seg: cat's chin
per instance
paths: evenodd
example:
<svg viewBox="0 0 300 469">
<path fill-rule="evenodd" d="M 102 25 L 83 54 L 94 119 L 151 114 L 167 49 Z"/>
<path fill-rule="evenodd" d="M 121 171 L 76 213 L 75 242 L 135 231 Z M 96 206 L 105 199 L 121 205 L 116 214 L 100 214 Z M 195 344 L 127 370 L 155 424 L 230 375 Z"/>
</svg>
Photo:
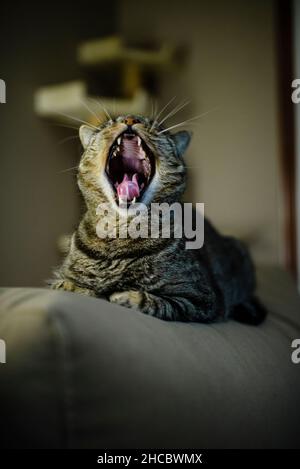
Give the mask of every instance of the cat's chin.
<svg viewBox="0 0 300 469">
<path fill-rule="evenodd" d="M 136 132 L 127 130 L 117 137 L 109 149 L 105 170 L 106 176 L 115 193 L 115 200 L 118 205 L 130 205 L 136 202 L 140 202 L 143 196 L 147 190 L 155 174 L 156 168 L 155 157 L 145 142 Z"/>
</svg>

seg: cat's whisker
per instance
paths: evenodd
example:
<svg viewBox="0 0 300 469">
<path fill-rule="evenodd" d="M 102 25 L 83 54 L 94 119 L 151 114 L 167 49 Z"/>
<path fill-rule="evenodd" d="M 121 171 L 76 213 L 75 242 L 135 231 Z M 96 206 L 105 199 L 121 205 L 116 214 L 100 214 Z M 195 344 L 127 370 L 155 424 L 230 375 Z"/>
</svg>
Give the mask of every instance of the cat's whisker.
<svg viewBox="0 0 300 469">
<path fill-rule="evenodd" d="M 154 120 L 150 129 L 150 133 L 152 131 L 154 127 L 158 120 L 158 119 L 168 107 L 176 98 L 176 96 L 175 96 L 169 100 L 165 106 L 161 109 L 157 115 L 153 114 L 153 116 Z M 154 117 L 155 115 L 155 119 Z"/>
<path fill-rule="evenodd" d="M 151 96 L 151 103 L 149 105 L 149 110 L 150 118 L 153 119 L 153 99 Z M 151 107 L 151 112 L 150 109 L 150 105 Z"/>
<path fill-rule="evenodd" d="M 77 127 L 69 125 L 62 124 L 56 123 L 51 123 L 47 125 L 52 126 L 57 126 L 67 128 L 78 130 L 80 128 L 78 127 Z"/>
<path fill-rule="evenodd" d="M 171 126 L 157 133 L 159 135 L 168 131 L 172 129 L 176 128 L 180 126 L 186 125 L 186 124 L 203 117 L 208 114 L 218 109 L 220 107 L 218 106 L 199 115 L 186 120 L 182 122 Z"/>
<path fill-rule="evenodd" d="M 154 113 L 154 100 L 152 96 L 151 101 L 151 119 L 153 119 Z M 150 113 L 150 110 L 149 111 Z"/>
<path fill-rule="evenodd" d="M 100 99 L 101 98 L 98 98 L 95 100 L 104 112 L 108 118 L 109 120 L 113 120 L 111 115 L 110 113 L 104 105 Z M 94 98 L 89 98 L 92 99 Z"/>
<path fill-rule="evenodd" d="M 93 128 L 98 131 L 99 129 L 95 126 L 86 121 L 80 119 L 73 116 L 69 115 L 68 114 L 56 111 L 56 114 L 58 114 L 65 117 L 69 118 L 86 125 L 92 128 Z"/>
<path fill-rule="evenodd" d="M 77 169 L 78 169 L 78 164 L 77 166 L 71 167 L 63 170 L 58 173 L 63 173 Z"/>
<path fill-rule="evenodd" d="M 151 97 L 151 119 L 153 120 L 155 116 L 155 101 L 154 97 Z"/>
<path fill-rule="evenodd" d="M 85 101 L 81 100 L 80 99 L 81 104 L 85 106 L 88 111 L 95 116 L 99 124 L 101 123 L 101 121 L 99 117 L 88 105 Z"/>
<path fill-rule="evenodd" d="M 67 142 L 68 141 L 75 139 L 77 139 L 80 137 L 77 135 L 73 136 L 75 135 L 71 136 L 70 136 L 63 139 L 58 142 L 58 145 L 61 145 Z"/>
<path fill-rule="evenodd" d="M 152 114 L 151 118 L 154 119 L 155 119 L 155 116 L 157 112 L 158 104 L 156 99 L 154 98 L 152 98 Z"/>
<path fill-rule="evenodd" d="M 188 105 L 192 101 L 188 100 L 183 103 L 178 105 L 170 112 L 159 122 L 159 126 L 169 118 L 172 117 L 176 114 L 182 109 Z"/>
</svg>

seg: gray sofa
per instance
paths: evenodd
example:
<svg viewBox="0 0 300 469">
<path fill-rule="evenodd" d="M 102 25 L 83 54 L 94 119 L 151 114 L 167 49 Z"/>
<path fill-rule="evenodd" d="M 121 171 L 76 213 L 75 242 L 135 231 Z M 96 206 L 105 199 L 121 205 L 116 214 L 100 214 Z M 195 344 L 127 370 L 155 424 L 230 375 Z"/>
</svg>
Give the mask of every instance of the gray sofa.
<svg viewBox="0 0 300 469">
<path fill-rule="evenodd" d="M 169 323 L 96 299 L 69 293 L 30 288 L 0 289 L 0 338 L 5 340 L 7 362 L 0 365 L 0 410 L 1 432 L 0 446 L 7 448 L 253 448 L 269 448 L 300 447 L 300 366 L 291 362 L 291 340 L 300 337 L 300 300 L 289 276 L 281 270 L 265 268 L 258 271 L 260 297 L 270 311 L 266 322 L 260 327 L 247 326 L 231 321 L 219 324 Z"/>
</svg>

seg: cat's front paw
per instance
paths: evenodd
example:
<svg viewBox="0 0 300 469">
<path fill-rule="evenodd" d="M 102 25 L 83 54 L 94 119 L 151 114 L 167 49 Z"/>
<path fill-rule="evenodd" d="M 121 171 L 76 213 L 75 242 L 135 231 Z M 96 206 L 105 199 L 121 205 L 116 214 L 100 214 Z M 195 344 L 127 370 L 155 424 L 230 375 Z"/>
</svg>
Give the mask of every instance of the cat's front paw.
<svg viewBox="0 0 300 469">
<path fill-rule="evenodd" d="M 110 302 L 114 303 L 130 308 L 139 309 L 142 303 L 143 299 L 143 293 L 138 291 L 130 290 L 132 291 L 117 292 L 113 293 L 109 298 Z"/>
</svg>

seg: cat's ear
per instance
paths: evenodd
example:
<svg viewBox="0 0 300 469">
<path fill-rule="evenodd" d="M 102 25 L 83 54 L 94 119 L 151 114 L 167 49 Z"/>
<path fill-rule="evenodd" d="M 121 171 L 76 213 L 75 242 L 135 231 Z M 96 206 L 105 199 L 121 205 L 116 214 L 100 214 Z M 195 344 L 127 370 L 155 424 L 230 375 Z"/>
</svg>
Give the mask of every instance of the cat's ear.
<svg viewBox="0 0 300 469">
<path fill-rule="evenodd" d="M 79 135 L 83 148 L 86 149 L 89 144 L 92 134 L 93 136 L 94 131 L 92 128 L 87 125 L 82 125 L 79 130 Z"/>
<path fill-rule="evenodd" d="M 173 139 L 175 143 L 178 154 L 181 156 L 184 154 L 190 142 L 192 134 L 186 131 L 180 131 L 173 135 Z"/>
</svg>

